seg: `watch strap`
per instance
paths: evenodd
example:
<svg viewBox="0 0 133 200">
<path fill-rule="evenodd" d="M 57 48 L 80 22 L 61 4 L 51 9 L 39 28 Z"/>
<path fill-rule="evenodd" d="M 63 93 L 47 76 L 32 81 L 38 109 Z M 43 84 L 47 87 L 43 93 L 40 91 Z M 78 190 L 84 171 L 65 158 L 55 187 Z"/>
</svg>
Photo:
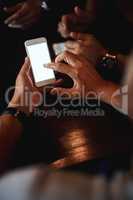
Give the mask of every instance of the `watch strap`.
<svg viewBox="0 0 133 200">
<path fill-rule="evenodd" d="M 20 108 L 17 108 L 7 107 L 3 113 L 1 114 L 4 115 L 10 115 L 14 117 L 21 123 L 25 126 L 27 123 L 29 116 L 23 112 L 18 109 Z"/>
</svg>

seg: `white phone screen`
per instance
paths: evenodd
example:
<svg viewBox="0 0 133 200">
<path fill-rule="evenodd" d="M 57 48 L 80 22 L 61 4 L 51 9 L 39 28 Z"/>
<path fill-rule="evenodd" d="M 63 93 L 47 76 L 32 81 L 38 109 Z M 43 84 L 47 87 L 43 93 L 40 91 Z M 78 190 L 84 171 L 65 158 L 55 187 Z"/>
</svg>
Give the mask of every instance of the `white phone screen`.
<svg viewBox="0 0 133 200">
<path fill-rule="evenodd" d="M 42 43 L 30 45 L 31 46 L 27 46 L 28 53 L 31 63 L 34 76 L 35 82 L 37 83 L 49 80 L 51 80 L 55 79 L 55 75 L 53 70 L 52 69 L 48 69 L 44 67 L 46 63 L 47 64 L 51 62 L 51 60 L 48 47 L 47 42 L 42 42 Z"/>
</svg>

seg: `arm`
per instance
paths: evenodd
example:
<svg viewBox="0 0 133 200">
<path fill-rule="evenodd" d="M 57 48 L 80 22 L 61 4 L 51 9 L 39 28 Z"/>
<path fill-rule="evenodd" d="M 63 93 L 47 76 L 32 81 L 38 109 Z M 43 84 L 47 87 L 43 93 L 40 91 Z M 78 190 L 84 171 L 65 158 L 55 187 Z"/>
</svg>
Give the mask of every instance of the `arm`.
<svg viewBox="0 0 133 200">
<path fill-rule="evenodd" d="M 3 114 L 0 118 L 0 170 L 1 172 L 7 168 L 10 160 L 11 155 L 23 131 L 23 125 L 21 124 L 21 120 L 19 116 L 17 115 L 19 112 L 15 114 L 15 115 L 11 113 L 12 114 Z M 37 102 L 34 105 L 32 99 L 29 97 L 32 96 L 33 98 L 33 93 L 37 94 L 37 91 L 39 94 L 39 92 L 33 85 L 31 81 L 31 79 L 29 72 L 30 64 L 28 59 L 26 59 L 24 64 L 16 80 L 16 84 L 14 96 L 10 102 L 7 102 L 9 107 L 14 109 L 15 108 L 16 110 L 26 114 L 27 116 L 31 111 L 32 113 L 32 109 Z M 30 98 L 27 106 L 27 99 L 24 98 L 26 98 L 25 91 L 29 91 L 29 93 L 28 97 Z M 26 116 L 21 116 L 24 118 Z M 36 100 L 37 101 L 37 98 L 35 98 Z M 22 122 L 23 124 L 23 119 Z"/>
<path fill-rule="evenodd" d="M 3 115 L 1 116 L 0 117 L 0 172 L 1 172 L 7 168 L 9 163 L 10 157 L 14 149 L 14 148 L 22 133 L 23 128 L 22 127 L 21 123 L 14 117 L 10 115 Z"/>
</svg>

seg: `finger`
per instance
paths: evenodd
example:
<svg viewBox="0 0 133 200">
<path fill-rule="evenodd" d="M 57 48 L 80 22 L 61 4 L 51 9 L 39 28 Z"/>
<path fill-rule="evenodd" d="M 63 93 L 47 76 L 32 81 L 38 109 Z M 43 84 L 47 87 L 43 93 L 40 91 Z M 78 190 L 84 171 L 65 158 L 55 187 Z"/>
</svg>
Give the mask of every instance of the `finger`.
<svg viewBox="0 0 133 200">
<path fill-rule="evenodd" d="M 65 29 L 69 28 L 69 23 L 70 25 L 69 21 L 70 23 L 70 15 L 64 15 L 62 18 L 61 23 L 64 27 Z"/>
<path fill-rule="evenodd" d="M 12 14 L 18 11 L 18 9 L 20 9 L 21 8 L 23 4 L 21 3 L 20 3 L 16 5 L 11 7 L 5 7 L 4 10 L 6 12 L 9 14 Z"/>
<path fill-rule="evenodd" d="M 68 41 L 65 43 L 65 47 L 69 49 L 77 49 L 78 47 L 78 42 L 76 41 Z"/>
<path fill-rule="evenodd" d="M 20 73 L 25 74 L 27 74 L 30 66 L 30 62 L 29 57 L 28 59 L 26 56 L 25 61 L 20 71 Z"/>
<path fill-rule="evenodd" d="M 23 9 L 19 9 L 17 12 L 8 18 L 6 19 L 4 23 L 7 24 L 15 24 L 15 21 L 20 18 L 24 16 L 22 15 L 25 15 L 25 10 Z"/>
<path fill-rule="evenodd" d="M 75 55 L 79 55 L 80 54 L 77 50 L 76 52 L 76 49 L 74 49 L 66 48 L 67 51 Z"/>
<path fill-rule="evenodd" d="M 79 40 L 84 41 L 88 40 L 92 38 L 92 35 L 83 33 L 75 32 L 71 32 L 70 35 L 70 37 L 76 40 Z"/>
<path fill-rule="evenodd" d="M 62 17 L 62 24 L 63 24 L 68 28 L 66 29 L 70 30 L 74 27 L 72 26 L 76 24 L 77 26 L 77 24 L 80 20 L 81 19 L 77 19 L 79 18 L 73 14 L 68 14 L 70 15 L 66 15 Z"/>
<path fill-rule="evenodd" d="M 72 79 L 74 75 L 73 69 L 72 71 L 72 67 L 67 64 L 61 63 L 50 63 L 49 65 L 48 63 L 48 68 L 50 68 L 54 70 L 55 71 L 69 75 Z"/>
<path fill-rule="evenodd" d="M 84 17 L 85 19 L 86 15 L 86 12 L 77 6 L 74 8 L 74 10 L 75 14 L 80 17 Z"/>
<path fill-rule="evenodd" d="M 27 72 L 27 77 L 30 82 L 31 86 L 34 87 L 33 78 L 32 70 L 30 64 Z"/>
<path fill-rule="evenodd" d="M 55 62 L 57 63 L 61 62 L 65 62 L 69 65 L 73 67 L 77 67 L 78 63 L 78 57 L 75 55 L 69 52 L 66 51 L 62 53 L 56 57 Z"/>
<path fill-rule="evenodd" d="M 24 13 L 26 13 L 22 15 L 24 16 L 19 17 L 16 21 L 17 24 L 27 24 L 32 21 L 37 21 L 40 17 L 40 13 L 37 11 L 29 12 L 26 7 L 23 7 Z"/>
<path fill-rule="evenodd" d="M 22 29 L 23 28 L 22 25 L 15 24 L 13 25 L 14 24 L 9 24 L 8 26 L 9 28 L 18 29 Z"/>
<path fill-rule="evenodd" d="M 31 26 L 37 22 L 37 19 L 35 18 L 33 19 L 32 17 L 30 21 L 29 19 L 28 22 L 21 24 L 21 29 L 24 30 L 29 29 L 27 28 L 33 27 Z"/>
<path fill-rule="evenodd" d="M 32 24 L 36 23 L 37 20 L 32 18 L 32 17 L 24 21 L 23 19 L 23 22 L 21 21 L 22 22 L 18 21 L 20 22 L 16 21 L 15 20 L 14 24 L 9 24 L 8 27 L 11 28 L 21 29 L 24 30 L 30 27 L 31 25 L 32 27 Z"/>
<path fill-rule="evenodd" d="M 56 80 L 53 84 L 52 83 L 53 87 L 61 85 L 63 81 L 63 79 L 60 79 Z"/>
<path fill-rule="evenodd" d="M 14 23 L 14 25 L 17 24 L 21 25 L 26 24 L 29 20 L 30 22 L 33 17 L 34 16 L 30 13 L 28 13 L 22 17 L 16 19 Z"/>
</svg>

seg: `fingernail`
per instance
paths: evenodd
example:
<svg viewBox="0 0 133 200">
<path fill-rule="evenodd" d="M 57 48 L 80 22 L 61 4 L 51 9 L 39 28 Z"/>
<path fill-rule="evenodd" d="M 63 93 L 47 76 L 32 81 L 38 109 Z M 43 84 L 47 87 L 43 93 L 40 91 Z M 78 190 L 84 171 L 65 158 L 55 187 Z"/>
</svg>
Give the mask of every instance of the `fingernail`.
<svg viewBox="0 0 133 200">
<path fill-rule="evenodd" d="M 49 68 L 50 67 L 50 63 L 46 64 L 43 64 L 44 69 L 45 68 Z"/>
</svg>

